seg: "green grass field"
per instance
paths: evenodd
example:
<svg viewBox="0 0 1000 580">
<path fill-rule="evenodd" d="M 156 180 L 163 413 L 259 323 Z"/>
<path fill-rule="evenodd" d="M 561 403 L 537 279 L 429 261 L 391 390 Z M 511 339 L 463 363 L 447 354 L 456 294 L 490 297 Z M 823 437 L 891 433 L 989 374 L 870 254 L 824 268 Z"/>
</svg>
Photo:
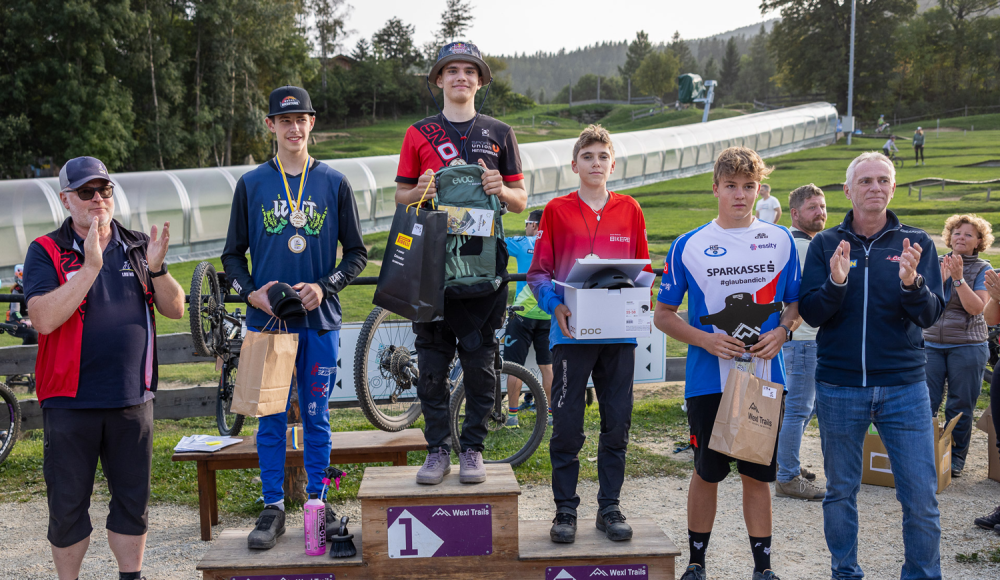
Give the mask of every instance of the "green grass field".
<svg viewBox="0 0 1000 580">
<path fill-rule="evenodd" d="M 899 186 L 890 207 L 906 223 L 939 235 L 945 219 L 955 213 L 979 213 L 1000 230 L 1000 184 L 995 184 L 991 201 L 986 201 L 986 185 L 925 186 L 921 200 L 915 188 L 909 196 L 906 183 L 930 177 L 969 181 L 991 180 L 1000 177 L 999 168 L 964 168 L 959 166 L 1000 158 L 1000 114 L 944 120 L 941 127 L 978 126 L 976 131 L 929 132 L 926 145 L 927 166 L 913 167 L 905 141 L 900 147 L 908 163 L 896 174 Z M 623 191 L 637 199 L 645 212 L 654 264 L 660 266 L 673 238 L 714 218 L 717 210 L 708 174 Z M 766 160 L 776 168 L 768 181 L 785 209 L 779 223 L 790 226 L 786 195 L 797 186 L 811 182 L 826 188 L 830 227 L 842 220 L 849 206 L 840 186 L 848 163 L 862 151 L 878 149 L 883 141 L 857 138 L 851 147 L 841 143 Z M 644 444 L 682 442 L 686 437 L 682 401 L 673 394 L 649 393 L 637 395 L 627 471 L 631 476 L 684 474 L 690 466 L 649 450 Z M 198 502 L 195 466 L 169 461 L 171 450 L 183 434 L 215 432 L 212 418 L 197 418 L 178 421 L 157 421 L 154 451 L 153 499 L 195 506 Z M 41 431 L 25 433 L 0 471 L 0 501 L 23 500 L 45 496 L 41 473 L 42 448 Z M 219 473 L 220 509 L 235 513 L 254 515 L 260 506 L 254 503 L 261 489 L 248 483 L 259 470 L 244 470 Z M 412 119 L 365 129 L 358 141 L 369 154 L 396 153 L 402 132 Z M 190 383 L 213 383 L 218 379 L 212 364 L 163 366 L 160 370 L 162 380 Z M 370 309 L 374 286 L 351 286 L 341 294 L 345 321 L 363 321 Z M 596 481 L 596 463 L 582 458 L 595 457 L 599 422 L 596 405 L 587 409 L 586 422 L 587 443 L 581 454 L 581 477 Z M 515 470 L 520 482 L 548 482 L 550 470 L 547 439 L 531 459 Z M 339 410 L 332 412 L 335 430 L 373 429 L 357 410 Z M 570 126 L 571 119 L 548 115 L 561 124 L 544 135 L 525 133 L 525 140 L 573 136 L 581 125 Z M 171 274 L 188 290 L 196 262 L 171 265 Z M 363 467 L 347 466 L 349 476 L 340 496 L 355 497 Z M 190 327 L 186 316 L 177 322 L 158 318 L 158 332 L 187 332 Z M 507 214 L 504 224 L 509 236 L 524 232 L 524 214 Z M 667 356 L 684 356 L 685 346 L 669 339 Z M 387 233 L 366 235 L 366 243 L 384 247 Z M 98 498 L 107 498 L 107 485 L 98 472 Z M 409 464 L 421 464 L 424 453 L 410 453 Z M 369 264 L 363 275 L 378 276 L 378 264 Z M 1000 266 L 1000 254 L 985 254 L 996 266 Z M 669 120 L 667 113 L 658 122 L 684 122 L 683 116 Z M 6 336 L 1 336 L 0 347 L 16 343 Z M 624 123 L 628 112 L 612 111 Z M 979 402 L 982 409 L 987 391 Z M 539 128 L 540 113 L 534 120 Z"/>
</svg>

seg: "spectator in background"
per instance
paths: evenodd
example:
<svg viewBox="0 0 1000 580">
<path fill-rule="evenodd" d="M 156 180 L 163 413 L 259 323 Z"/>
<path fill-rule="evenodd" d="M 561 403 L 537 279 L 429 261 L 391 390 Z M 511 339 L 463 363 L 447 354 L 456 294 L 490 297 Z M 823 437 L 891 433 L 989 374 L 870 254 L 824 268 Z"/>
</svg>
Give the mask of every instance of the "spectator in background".
<svg viewBox="0 0 1000 580">
<path fill-rule="evenodd" d="M 1000 324 L 1000 277 L 995 270 L 987 269 L 985 276 L 985 283 L 988 293 L 988 300 L 984 310 L 985 323 L 991 326 Z M 996 395 L 1000 392 L 1000 372 L 994 372 L 991 384 L 991 406 L 993 426 L 996 433 L 1000 433 L 1000 396 Z M 1000 535 L 1000 505 L 998 505 L 991 514 L 974 520 L 975 524 L 982 528 L 994 531 Z M 997 446 L 1000 447 L 999 440 Z"/>
<path fill-rule="evenodd" d="M 38 332 L 32 326 L 28 313 L 26 301 L 21 303 L 11 302 L 6 315 L 6 322 L 17 326 L 17 330 L 9 333 L 16 338 L 22 338 L 22 345 L 33 345 L 38 344 Z M 23 263 L 15 265 L 15 278 L 10 293 L 16 295 L 24 295 L 24 279 L 23 275 L 24 267 Z"/>
<path fill-rule="evenodd" d="M 896 137 L 891 135 L 888 140 L 884 144 L 882 149 L 883 153 L 887 158 L 892 159 L 891 151 L 893 150 L 898 153 L 899 150 L 895 143 Z"/>
<path fill-rule="evenodd" d="M 937 477 L 934 460 L 934 433 L 931 423 L 920 329 L 932 326 L 945 308 L 935 245 L 924 231 L 904 225 L 887 208 L 896 188 L 894 166 L 888 158 L 876 152 L 865 152 L 852 161 L 847 170 L 844 191 L 853 206 L 840 225 L 817 234 L 809 246 L 802 280 L 801 313 L 805 322 L 820 329 L 817 338 L 817 408 L 827 484 L 823 521 L 834 580 L 858 579 L 864 575 L 858 563 L 858 519 L 857 496 L 861 484 L 864 436 L 870 424 L 874 423 L 886 448 L 895 476 L 896 496 L 901 504 L 904 557 L 901 579 L 940 580 L 940 516 L 936 497 Z"/>
<path fill-rule="evenodd" d="M 781 207 L 778 199 L 770 195 L 770 185 L 761 183 L 760 190 L 761 199 L 757 201 L 756 210 L 756 217 L 761 220 L 770 223 L 776 224 L 781 216 Z"/>
<path fill-rule="evenodd" d="M 919 162 L 923 165 L 925 165 L 924 158 L 924 144 L 925 136 L 922 127 L 918 127 L 914 134 L 912 143 L 915 151 L 915 162 Z"/>
<path fill-rule="evenodd" d="M 508 319 L 504 344 L 504 359 L 520 365 L 525 365 L 530 345 L 534 344 L 536 361 L 542 376 L 543 388 L 549 401 L 551 401 L 552 369 L 552 356 L 549 347 L 549 339 L 551 316 L 541 309 L 526 282 L 517 282 L 517 293 L 513 304 L 524 308 Z M 536 237 L 543 210 L 533 210 L 525 222 L 525 236 L 514 236 L 507 239 L 508 254 L 517 260 L 517 273 L 526 275 L 532 263 Z M 522 382 L 518 379 L 508 375 L 507 383 L 509 412 L 506 426 L 512 428 L 519 427 L 518 413 L 522 406 L 518 404 Z M 549 405 L 547 416 L 548 424 L 552 425 L 552 411 Z M 524 406 L 532 405 L 538 402 L 526 400 Z"/>
<path fill-rule="evenodd" d="M 973 412 L 980 393 L 985 365 L 989 357 L 988 332 L 983 313 L 988 297 L 985 281 L 986 272 L 991 268 L 989 262 L 979 258 L 978 254 L 990 246 L 994 240 L 990 223 L 977 215 L 952 215 L 946 220 L 942 236 L 946 245 L 953 250 L 940 259 L 946 305 L 943 315 L 933 326 L 923 331 L 927 360 L 926 372 L 932 416 L 936 416 L 940 408 L 947 378 L 948 390 L 945 414 L 946 422 L 963 413 L 952 433 L 952 477 L 961 475 L 969 448 L 973 423 Z"/>
<path fill-rule="evenodd" d="M 775 485 L 775 497 L 788 497 L 820 502 L 825 497 L 825 488 L 814 483 L 816 476 L 800 465 L 799 454 L 803 433 L 815 411 L 816 390 L 815 381 L 816 357 L 816 329 L 803 322 L 792 325 L 791 340 L 783 345 L 782 350 L 786 372 L 786 386 L 785 409 L 778 440 L 777 456 L 778 468 Z M 789 196 L 789 205 L 792 224 L 791 231 L 796 247 L 800 264 L 804 265 L 805 259 L 810 242 L 815 235 L 824 229 L 827 217 L 824 192 L 818 187 L 811 183 L 793 190 Z"/>
</svg>

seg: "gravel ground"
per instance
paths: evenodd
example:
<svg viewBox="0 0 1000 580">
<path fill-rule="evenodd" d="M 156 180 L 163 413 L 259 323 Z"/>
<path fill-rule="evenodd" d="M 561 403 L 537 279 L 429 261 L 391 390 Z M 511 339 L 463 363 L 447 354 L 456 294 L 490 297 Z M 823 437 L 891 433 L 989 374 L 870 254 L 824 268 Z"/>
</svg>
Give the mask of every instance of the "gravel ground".
<svg viewBox="0 0 1000 580">
<path fill-rule="evenodd" d="M 977 553 L 982 561 L 986 552 L 1000 548 L 1000 536 L 974 527 L 971 520 L 992 510 L 1000 501 L 1000 484 L 987 479 L 986 435 L 976 429 L 964 475 L 938 496 L 942 515 L 942 566 L 947 580 L 1000 578 L 1000 563 L 958 563 L 955 555 Z M 822 531 L 822 504 L 781 498 L 774 501 L 774 567 L 785 580 L 829 578 L 829 558 Z M 211 544 L 200 541 L 197 510 L 168 504 L 150 507 L 150 529 L 143 572 L 148 579 L 199 579 L 194 567 Z M 43 501 L 0 504 L 0 536 L 3 540 L 3 556 L 0 560 L 0 578 L 22 580 L 55 578 L 46 535 L 47 508 Z M 892 489 L 865 485 L 858 497 L 861 520 L 859 557 L 869 579 L 898 579 L 902 560 L 901 511 Z M 686 478 L 645 478 L 626 480 L 622 504 L 626 515 L 653 517 L 683 552 L 677 566 L 681 571 L 687 560 L 686 523 Z M 708 554 L 708 569 L 713 579 L 748 578 L 753 565 L 742 515 L 740 485 L 734 475 L 720 485 L 718 515 Z M 98 503 L 91 510 L 95 531 L 80 579 L 112 578 L 116 567 L 103 530 L 108 507 Z M 549 486 L 524 486 L 519 504 L 521 519 L 550 519 L 554 510 Z M 805 464 L 823 477 L 818 431 L 812 427 L 804 439 L 802 457 Z M 597 483 L 581 483 L 580 525 L 591 525 L 596 513 Z M 221 525 L 213 528 L 216 535 L 226 527 L 252 527 L 253 519 L 223 515 Z M 360 502 L 350 501 L 336 509 L 356 522 L 360 517 Z M 291 515 L 288 526 L 301 526 L 300 513 Z"/>
</svg>

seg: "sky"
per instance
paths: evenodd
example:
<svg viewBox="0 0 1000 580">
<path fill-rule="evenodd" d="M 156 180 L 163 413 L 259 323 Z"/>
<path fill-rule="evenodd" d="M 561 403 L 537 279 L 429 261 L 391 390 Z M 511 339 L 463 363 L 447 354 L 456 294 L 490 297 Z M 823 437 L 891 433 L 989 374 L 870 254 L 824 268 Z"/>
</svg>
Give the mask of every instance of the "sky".
<svg viewBox="0 0 1000 580">
<path fill-rule="evenodd" d="M 538 51 L 555 52 L 562 48 L 569 50 L 604 41 L 631 41 L 640 29 L 645 30 L 654 44 L 668 41 L 676 29 L 685 40 L 706 37 L 775 17 L 777 13 L 761 14 L 758 0 L 635 0 L 619 1 L 555 0 L 470 0 L 476 17 L 466 38 L 478 45 L 483 52 L 496 55 Z M 343 50 L 348 53 L 361 36 L 368 39 L 393 16 L 415 26 L 415 39 L 418 47 L 431 40 L 445 6 L 445 0 L 346 0 L 352 7 L 346 26 L 356 32 L 347 38 Z"/>
</svg>

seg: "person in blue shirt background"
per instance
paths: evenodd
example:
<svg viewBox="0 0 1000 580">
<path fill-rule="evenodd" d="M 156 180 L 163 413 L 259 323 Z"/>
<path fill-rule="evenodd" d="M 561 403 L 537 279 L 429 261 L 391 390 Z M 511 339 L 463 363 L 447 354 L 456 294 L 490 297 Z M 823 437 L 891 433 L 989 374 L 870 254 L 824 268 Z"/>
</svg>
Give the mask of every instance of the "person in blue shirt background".
<svg viewBox="0 0 1000 580">
<path fill-rule="evenodd" d="M 535 345 L 536 361 L 542 376 L 543 389 L 550 401 L 553 377 L 551 352 L 549 348 L 549 339 L 551 316 L 541 309 L 526 282 L 520 280 L 517 284 L 514 306 L 523 306 L 523 311 L 518 312 L 508 321 L 504 343 L 504 359 L 524 366 L 531 345 Z M 525 222 L 526 235 L 507 238 L 508 254 L 517 260 L 518 274 L 526 274 L 530 267 L 533 259 L 536 237 L 543 210 L 533 210 Z M 509 413 L 506 427 L 517 428 L 519 424 L 518 416 L 521 381 L 512 377 L 508 377 L 508 388 Z M 548 410 L 548 424 L 552 424 L 551 406 Z M 534 404 L 526 400 L 525 405 Z"/>
</svg>

